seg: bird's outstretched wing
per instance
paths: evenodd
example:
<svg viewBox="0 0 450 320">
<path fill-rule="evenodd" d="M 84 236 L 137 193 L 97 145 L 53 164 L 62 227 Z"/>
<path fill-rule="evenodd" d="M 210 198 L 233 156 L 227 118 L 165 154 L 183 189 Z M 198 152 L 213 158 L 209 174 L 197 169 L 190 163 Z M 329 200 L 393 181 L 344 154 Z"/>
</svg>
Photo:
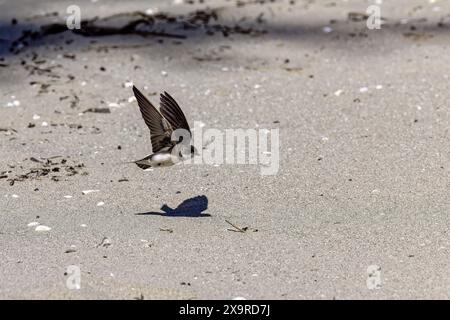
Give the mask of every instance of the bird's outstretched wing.
<svg viewBox="0 0 450 320">
<path fill-rule="evenodd" d="M 190 128 L 187 121 L 185 116 L 181 109 L 175 100 L 166 92 L 160 95 L 160 110 L 162 114 L 167 120 L 170 124 L 174 130 L 179 129 L 184 129 L 190 132 Z"/>
<path fill-rule="evenodd" d="M 174 144 L 171 140 L 171 136 L 173 131 L 171 124 L 161 114 L 139 90 L 133 85 L 133 91 L 136 98 L 143 118 L 146 124 L 150 130 L 152 149 L 153 153 L 158 152 L 166 147 L 170 147 Z"/>
</svg>

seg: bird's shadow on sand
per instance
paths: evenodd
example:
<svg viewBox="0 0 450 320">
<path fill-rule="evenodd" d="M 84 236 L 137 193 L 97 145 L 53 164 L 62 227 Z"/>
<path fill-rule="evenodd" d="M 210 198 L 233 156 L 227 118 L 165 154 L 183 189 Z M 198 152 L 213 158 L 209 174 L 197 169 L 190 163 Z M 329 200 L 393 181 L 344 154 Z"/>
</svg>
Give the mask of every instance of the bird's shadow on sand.
<svg viewBox="0 0 450 320">
<path fill-rule="evenodd" d="M 208 198 L 204 195 L 198 196 L 191 198 L 185 200 L 174 209 L 170 208 L 165 203 L 160 209 L 164 212 L 149 212 L 137 213 L 134 215 L 154 215 L 170 217 L 209 217 L 212 215 L 205 213 L 201 213 L 208 208 Z"/>
</svg>

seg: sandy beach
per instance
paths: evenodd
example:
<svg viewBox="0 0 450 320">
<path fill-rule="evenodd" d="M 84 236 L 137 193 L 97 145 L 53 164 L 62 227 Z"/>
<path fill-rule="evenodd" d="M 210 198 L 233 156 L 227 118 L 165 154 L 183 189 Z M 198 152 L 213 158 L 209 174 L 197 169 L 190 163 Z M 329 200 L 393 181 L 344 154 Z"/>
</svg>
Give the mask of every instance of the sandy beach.
<svg viewBox="0 0 450 320">
<path fill-rule="evenodd" d="M 0 299 L 448 299 L 450 295 L 449 187 L 450 171 L 450 49 L 450 2 L 422 0 L 370 1 L 357 0 L 291 1 L 78 1 L 84 33 L 64 29 L 71 1 L 0 1 Z M 151 153 L 150 137 L 132 92 L 133 83 L 157 106 L 160 92 L 167 91 L 179 102 L 190 124 L 199 123 L 202 129 L 279 130 L 279 169 L 275 174 L 262 175 L 260 164 L 185 164 L 145 171 L 130 163 Z M 367 6 L 379 3 L 383 22 L 380 29 L 367 29 Z M 76 289 L 69 284 L 79 271 Z M 148 22 L 135 27 L 140 18 Z"/>
</svg>

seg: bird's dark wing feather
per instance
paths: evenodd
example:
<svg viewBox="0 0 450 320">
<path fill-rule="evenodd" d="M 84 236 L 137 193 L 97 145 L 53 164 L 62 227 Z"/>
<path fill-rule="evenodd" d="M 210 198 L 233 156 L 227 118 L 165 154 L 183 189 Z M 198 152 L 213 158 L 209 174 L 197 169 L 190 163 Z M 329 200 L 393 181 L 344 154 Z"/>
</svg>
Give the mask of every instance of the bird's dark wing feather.
<svg viewBox="0 0 450 320">
<path fill-rule="evenodd" d="M 137 88 L 133 86 L 133 91 L 136 98 L 143 118 L 146 124 L 150 130 L 151 137 L 152 149 L 153 153 L 157 152 L 166 147 L 172 146 L 171 135 L 173 130 L 170 124 L 161 114 L 150 102 Z"/>
<path fill-rule="evenodd" d="M 160 108 L 161 112 L 170 124 L 174 130 L 179 129 L 184 129 L 190 132 L 190 128 L 187 121 L 185 116 L 181 109 L 175 100 L 166 92 L 160 95 Z"/>
</svg>

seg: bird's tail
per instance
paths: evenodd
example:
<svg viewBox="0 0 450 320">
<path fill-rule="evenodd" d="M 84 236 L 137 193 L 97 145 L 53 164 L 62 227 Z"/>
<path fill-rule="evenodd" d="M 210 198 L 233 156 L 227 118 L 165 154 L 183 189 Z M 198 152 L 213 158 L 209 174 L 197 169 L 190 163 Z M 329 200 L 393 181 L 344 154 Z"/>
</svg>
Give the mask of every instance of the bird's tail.
<svg viewBox="0 0 450 320">
<path fill-rule="evenodd" d="M 151 164 L 150 166 L 148 161 L 147 160 L 151 157 L 149 156 L 148 156 L 144 158 L 133 162 L 138 166 L 138 167 L 144 170 L 150 168 L 151 168 Z"/>
<path fill-rule="evenodd" d="M 135 161 L 120 162 L 117 164 L 131 164 L 131 163 L 135 164 L 140 168 L 144 170 L 152 167 L 144 160 L 147 160 L 148 157 L 146 157 L 146 158 Z"/>
<path fill-rule="evenodd" d="M 147 164 L 141 163 L 139 161 L 135 161 L 137 162 L 134 162 L 138 167 L 144 170 L 150 168 L 151 168 L 151 166 Z"/>
</svg>

